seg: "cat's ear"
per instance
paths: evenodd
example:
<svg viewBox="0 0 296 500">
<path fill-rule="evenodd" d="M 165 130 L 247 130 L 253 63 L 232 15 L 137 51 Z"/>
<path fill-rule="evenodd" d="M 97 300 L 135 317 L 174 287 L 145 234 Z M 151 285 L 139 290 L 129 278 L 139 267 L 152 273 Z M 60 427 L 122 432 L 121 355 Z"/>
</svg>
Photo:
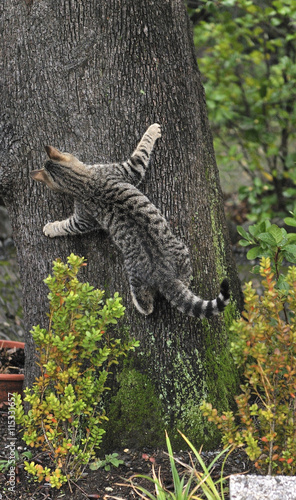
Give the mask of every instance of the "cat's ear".
<svg viewBox="0 0 296 500">
<path fill-rule="evenodd" d="M 51 146 L 45 146 L 45 149 L 47 154 L 50 159 L 62 162 L 69 161 L 69 157 L 66 155 L 62 153 L 57 149 Z"/>
<path fill-rule="evenodd" d="M 39 181 L 45 184 L 49 183 L 48 182 L 48 176 L 44 169 L 39 169 L 41 170 L 35 170 L 30 173 L 31 176 L 34 180 Z"/>
</svg>

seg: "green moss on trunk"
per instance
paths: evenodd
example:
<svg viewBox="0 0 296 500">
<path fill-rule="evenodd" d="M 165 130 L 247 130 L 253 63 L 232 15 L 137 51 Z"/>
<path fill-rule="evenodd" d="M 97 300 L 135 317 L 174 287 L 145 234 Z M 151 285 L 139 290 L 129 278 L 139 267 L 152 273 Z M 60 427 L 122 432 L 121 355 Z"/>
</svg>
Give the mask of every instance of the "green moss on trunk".
<svg viewBox="0 0 296 500">
<path fill-rule="evenodd" d="M 106 434 L 103 445 L 107 449 L 123 448 L 128 447 L 142 448 L 148 446 L 157 447 L 161 442 L 165 447 L 164 422 L 164 413 L 161 401 L 158 396 L 154 386 L 147 375 L 141 373 L 133 368 L 125 368 L 119 377 L 119 388 L 117 392 L 113 397 L 110 404 L 108 414 L 109 421 L 106 427 Z"/>
<path fill-rule="evenodd" d="M 213 449 L 220 443 L 220 435 L 216 426 L 210 423 L 202 415 L 200 411 L 200 404 L 204 398 L 222 411 L 233 408 L 234 398 L 239 382 L 237 372 L 229 352 L 226 327 L 224 336 L 220 336 L 219 340 L 212 336 L 210 324 L 204 319 L 203 324 L 205 350 L 201 352 L 196 348 L 189 355 L 182 347 L 179 339 L 176 353 L 176 343 L 168 340 L 166 344 L 166 349 L 171 349 L 171 367 L 158 366 L 157 380 L 149 371 L 150 361 L 144 358 L 143 351 L 139 365 L 147 367 L 148 375 L 142 373 L 135 368 L 132 362 L 130 367 L 126 366 L 119 378 L 119 388 L 116 394 L 112 397 L 107 415 L 110 419 L 106 429 L 105 448 L 112 449 L 119 447 L 137 447 L 165 445 L 164 438 L 164 430 L 168 430 L 174 449 L 185 446 L 177 431 L 180 430 L 198 447 L 202 445 L 204 449 Z M 232 313 L 225 317 L 231 322 Z M 168 387 L 171 387 L 171 394 L 168 393 Z M 174 398 L 170 397 L 173 392 Z"/>
</svg>

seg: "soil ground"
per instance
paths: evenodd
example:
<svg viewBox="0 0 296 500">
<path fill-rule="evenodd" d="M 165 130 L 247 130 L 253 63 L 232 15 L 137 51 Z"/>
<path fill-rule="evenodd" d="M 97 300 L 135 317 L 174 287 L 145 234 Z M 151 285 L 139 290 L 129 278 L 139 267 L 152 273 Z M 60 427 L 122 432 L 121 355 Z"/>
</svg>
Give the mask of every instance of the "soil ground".
<svg viewBox="0 0 296 500">
<path fill-rule="evenodd" d="M 140 450 L 117 450 L 118 458 L 125 463 L 117 467 L 112 467 L 110 471 L 106 471 L 102 468 L 92 472 L 88 467 L 86 476 L 73 486 L 72 494 L 67 486 L 59 490 L 53 489 L 47 484 L 34 483 L 25 470 L 21 459 L 16 466 L 15 487 L 14 491 L 8 490 L 11 486 L 7 471 L 0 472 L 0 499 L 7 500 L 70 500 L 101 499 L 105 500 L 114 498 L 129 500 L 140 498 L 128 484 L 129 479 L 136 474 L 151 476 L 153 466 L 158 474 L 159 469 L 163 484 L 169 491 L 173 491 L 173 483 L 169 460 L 164 450 L 158 449 L 146 449 Z M 227 477 L 231 474 L 254 472 L 244 452 L 239 450 L 230 454 L 225 464 L 223 476 Z M 1 407 L 0 412 L 0 466 L 9 455 L 11 440 L 8 435 L 8 418 L 7 407 Z M 216 463 L 212 473 L 213 481 L 219 480 L 224 459 L 220 458 Z M 19 433 L 16 434 L 15 448 L 20 456 L 27 449 Z M 154 485 L 146 479 L 136 477 L 135 483 L 143 486 L 151 492 L 154 493 Z M 190 464 L 190 457 L 187 451 L 181 451 L 175 454 L 175 458 L 186 464 Z M 202 452 L 203 459 L 208 466 L 220 450 L 212 452 Z M 47 465 L 47 456 L 39 455 L 40 463 Z M 177 463 L 179 474 L 184 473 L 184 467 Z M 224 500 L 228 499 L 227 493 Z M 197 465 L 197 470 L 201 470 Z"/>
</svg>

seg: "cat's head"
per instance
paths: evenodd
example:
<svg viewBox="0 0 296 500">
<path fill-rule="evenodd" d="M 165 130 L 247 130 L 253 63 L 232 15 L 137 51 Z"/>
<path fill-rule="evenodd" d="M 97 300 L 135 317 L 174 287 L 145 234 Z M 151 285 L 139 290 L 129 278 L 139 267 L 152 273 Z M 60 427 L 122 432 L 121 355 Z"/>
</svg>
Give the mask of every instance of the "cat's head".
<svg viewBox="0 0 296 500">
<path fill-rule="evenodd" d="M 68 153 L 63 153 L 51 146 L 45 146 L 45 149 L 49 158 L 46 162 L 43 168 L 39 170 L 35 170 L 30 173 L 31 177 L 35 180 L 43 183 L 48 186 L 52 190 L 62 192 L 69 192 L 73 191 L 74 184 L 81 180 L 81 177 L 87 167 L 74 156 Z"/>
</svg>

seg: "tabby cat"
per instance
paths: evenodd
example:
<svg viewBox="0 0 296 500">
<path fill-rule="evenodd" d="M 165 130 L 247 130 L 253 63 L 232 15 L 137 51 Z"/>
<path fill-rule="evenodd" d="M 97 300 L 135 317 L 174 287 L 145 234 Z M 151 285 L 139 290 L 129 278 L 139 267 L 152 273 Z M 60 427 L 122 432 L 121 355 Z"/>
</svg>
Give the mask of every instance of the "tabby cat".
<svg viewBox="0 0 296 500">
<path fill-rule="evenodd" d="M 68 219 L 46 224 L 43 229 L 44 234 L 49 237 L 80 234 L 99 228 L 106 230 L 123 255 L 130 286 L 133 303 L 140 313 L 148 316 L 153 310 L 154 295 L 157 290 L 180 311 L 188 315 L 201 318 L 209 317 L 222 311 L 229 302 L 229 287 L 227 279 L 222 282 L 219 296 L 213 300 L 206 301 L 195 295 L 188 288 L 190 277 L 192 273 L 188 250 L 184 244 L 173 235 L 166 220 L 159 211 L 137 187 L 144 177 L 156 140 L 162 135 L 159 124 L 154 124 L 149 127 L 131 156 L 127 161 L 121 163 L 86 165 L 70 154 L 61 152 L 51 146 L 45 148 L 49 159 L 42 169 L 31 172 L 32 179 L 45 183 L 52 190 L 74 196 L 74 213 Z"/>
</svg>

